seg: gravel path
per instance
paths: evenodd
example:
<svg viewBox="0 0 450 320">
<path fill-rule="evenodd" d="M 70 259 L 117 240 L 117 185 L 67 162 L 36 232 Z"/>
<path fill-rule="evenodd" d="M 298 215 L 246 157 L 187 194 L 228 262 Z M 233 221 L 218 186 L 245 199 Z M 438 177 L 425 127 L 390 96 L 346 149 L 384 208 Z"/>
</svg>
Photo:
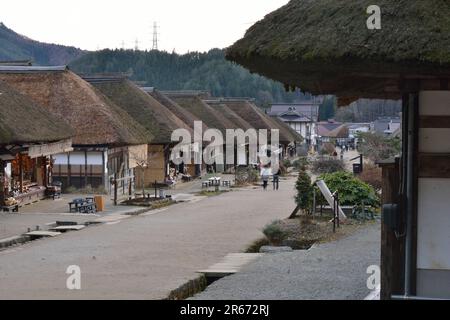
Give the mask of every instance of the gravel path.
<svg viewBox="0 0 450 320">
<path fill-rule="evenodd" d="M 308 299 L 364 299 L 370 292 L 366 286 L 368 275 L 366 271 L 369 265 L 379 265 L 380 253 L 380 227 L 377 223 L 358 231 L 354 234 L 346 238 L 334 242 L 318 245 L 307 251 L 296 251 L 288 253 L 267 254 L 246 267 L 243 271 L 215 282 L 203 292 L 195 296 L 194 299 L 210 300 L 215 299 L 235 300 L 240 299 L 244 300 L 261 299 L 287 299 L 291 300 Z"/>
<path fill-rule="evenodd" d="M 262 188 L 230 192 L 195 202 L 177 204 L 166 208 L 108 224 L 90 227 L 78 232 L 72 232 L 50 239 L 35 241 L 16 248 L 0 252 L 0 299 L 158 299 L 166 297 L 169 292 L 192 279 L 198 277 L 197 270 L 203 269 L 215 263 L 229 253 L 242 251 L 254 240 L 262 236 L 261 230 L 265 224 L 274 219 L 287 217 L 295 207 L 294 198 L 294 178 L 288 181 L 282 180 L 279 192 L 270 190 L 263 193 Z M 66 285 L 67 276 L 66 270 L 69 265 L 78 265 L 81 269 L 81 290 L 67 290 Z"/>
</svg>

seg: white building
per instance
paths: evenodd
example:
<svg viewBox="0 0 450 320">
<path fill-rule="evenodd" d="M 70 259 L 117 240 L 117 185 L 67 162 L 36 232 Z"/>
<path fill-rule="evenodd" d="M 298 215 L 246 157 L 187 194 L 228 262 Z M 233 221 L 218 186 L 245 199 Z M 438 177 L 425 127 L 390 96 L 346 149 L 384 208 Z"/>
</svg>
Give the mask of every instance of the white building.
<svg viewBox="0 0 450 320">
<path fill-rule="evenodd" d="M 319 110 L 319 103 L 311 102 L 305 102 L 288 104 L 282 103 L 273 104 L 268 112 L 270 116 L 279 118 L 279 119 L 287 124 L 304 138 L 305 143 L 309 145 L 316 145 L 317 126 Z"/>
</svg>

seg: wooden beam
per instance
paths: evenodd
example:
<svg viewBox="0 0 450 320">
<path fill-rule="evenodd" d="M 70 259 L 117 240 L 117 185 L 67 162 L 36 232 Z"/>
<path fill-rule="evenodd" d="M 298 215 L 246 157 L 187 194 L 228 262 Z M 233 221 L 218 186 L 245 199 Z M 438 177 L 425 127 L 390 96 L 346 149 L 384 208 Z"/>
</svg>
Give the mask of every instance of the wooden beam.
<svg viewBox="0 0 450 320">
<path fill-rule="evenodd" d="M 430 154 L 420 153 L 419 156 L 419 178 L 450 178 L 450 154 Z"/>
<path fill-rule="evenodd" d="M 420 128 L 450 128 L 450 116 L 420 116 L 419 122 Z"/>
</svg>

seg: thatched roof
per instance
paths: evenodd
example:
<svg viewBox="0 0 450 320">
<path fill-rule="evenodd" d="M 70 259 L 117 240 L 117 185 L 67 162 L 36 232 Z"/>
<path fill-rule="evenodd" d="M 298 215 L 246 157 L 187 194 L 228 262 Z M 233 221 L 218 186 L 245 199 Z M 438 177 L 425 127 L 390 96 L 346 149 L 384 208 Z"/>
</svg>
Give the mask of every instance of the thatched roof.
<svg viewBox="0 0 450 320">
<path fill-rule="evenodd" d="M 201 119 L 186 109 L 182 107 L 173 100 L 158 90 L 153 88 L 141 88 L 168 109 L 179 118 L 187 125 L 193 130 L 194 128 L 194 121 L 201 121 Z M 207 130 L 208 128 L 204 122 L 203 125 L 203 131 Z"/>
<path fill-rule="evenodd" d="M 221 116 L 229 120 L 233 125 L 234 126 L 228 129 L 241 129 L 245 131 L 254 127 L 248 122 L 241 117 L 234 111 L 227 106 L 222 99 L 218 99 L 216 100 L 205 100 L 203 101 L 212 107 L 218 112 L 222 115 Z"/>
<path fill-rule="evenodd" d="M 125 111 L 152 134 L 153 139 L 150 143 L 157 144 L 167 144 L 171 143 L 171 136 L 173 131 L 180 128 L 190 130 L 189 126 L 168 109 L 155 99 L 129 80 L 123 78 L 117 79 L 112 78 L 108 81 L 98 81 L 94 78 L 90 78 L 90 83 L 104 94 L 117 105 Z"/>
<path fill-rule="evenodd" d="M 349 134 L 349 130 L 348 126 L 342 123 L 332 122 L 320 122 L 316 125 L 318 126 L 317 130 L 319 136 L 333 138 L 348 138 Z"/>
<path fill-rule="evenodd" d="M 253 128 L 258 129 L 279 129 L 279 134 L 280 142 L 287 143 L 298 141 L 302 141 L 302 137 L 299 135 L 288 126 L 282 122 L 272 118 L 267 115 L 254 104 L 251 100 L 233 99 L 223 99 L 223 103 L 240 117 L 252 125 Z"/>
<path fill-rule="evenodd" d="M 149 141 L 148 132 L 125 112 L 88 83 L 65 68 L 40 68 L 30 67 L 31 72 L 24 66 L 22 72 L 15 67 L 12 73 L 4 66 L 0 71 L 0 80 L 4 80 L 12 87 L 31 98 L 36 103 L 45 108 L 58 118 L 63 120 L 75 130 L 73 145 L 102 145 L 117 146 L 143 144 Z"/>
<path fill-rule="evenodd" d="M 0 80 L 0 145 L 5 144 L 25 144 L 54 142 L 70 138 L 73 134 L 73 130 L 64 122 L 53 116 L 43 108 L 35 104 L 32 100 L 13 89 Z"/>
<path fill-rule="evenodd" d="M 228 129 L 234 128 L 234 124 L 228 119 L 223 117 L 220 113 L 203 101 L 206 96 L 202 94 L 193 93 L 192 95 L 188 94 L 183 94 L 168 92 L 162 92 L 167 96 L 174 101 L 180 106 L 184 108 L 193 114 L 200 119 L 210 128 L 219 129 L 225 136 L 225 130 Z"/>
<path fill-rule="evenodd" d="M 282 82 L 289 87 L 297 87 L 315 94 L 336 94 L 342 98 L 353 98 L 360 97 L 399 98 L 404 90 L 402 86 L 402 79 L 450 78 L 450 4 L 448 0 L 429 0 L 425 1 L 413 0 L 380 0 L 375 3 L 381 8 L 381 30 L 368 30 L 366 23 L 369 16 L 366 11 L 373 1 L 365 0 L 292 0 L 286 5 L 268 15 L 249 29 L 244 37 L 227 50 L 227 59 L 237 62 L 252 71 Z"/>
</svg>

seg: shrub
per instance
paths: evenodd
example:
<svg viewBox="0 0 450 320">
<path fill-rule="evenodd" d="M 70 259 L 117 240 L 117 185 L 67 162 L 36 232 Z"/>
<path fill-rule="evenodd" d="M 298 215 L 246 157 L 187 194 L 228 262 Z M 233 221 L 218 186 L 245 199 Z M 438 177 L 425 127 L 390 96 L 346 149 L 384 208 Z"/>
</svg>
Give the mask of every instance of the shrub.
<svg viewBox="0 0 450 320">
<path fill-rule="evenodd" d="M 288 159 L 284 159 L 282 163 L 285 168 L 293 167 L 292 166 L 292 164 L 290 160 Z"/>
<path fill-rule="evenodd" d="M 366 207 L 379 208 L 380 202 L 377 194 L 373 187 L 355 177 L 350 173 L 341 171 L 341 172 L 330 173 L 321 175 L 318 179 L 323 179 L 328 186 L 331 192 L 338 191 L 341 205 L 345 205 L 352 206 L 364 203 Z"/>
<path fill-rule="evenodd" d="M 382 172 L 381 168 L 376 165 L 372 164 L 366 164 L 365 163 L 363 172 L 358 175 L 358 178 L 363 181 L 367 183 L 373 187 L 377 190 L 381 190 L 382 186 Z"/>
<path fill-rule="evenodd" d="M 257 181 L 259 177 L 259 173 L 257 169 L 256 169 L 251 166 L 247 166 L 249 167 L 237 167 L 236 170 L 236 184 L 239 185 L 251 184 Z"/>
<path fill-rule="evenodd" d="M 359 152 L 363 154 L 374 162 L 381 160 L 388 159 L 398 155 L 401 153 L 401 140 L 397 137 L 387 137 L 381 134 L 377 133 L 359 133 L 358 138 L 359 142 L 357 147 Z"/>
<path fill-rule="evenodd" d="M 345 171 L 345 165 L 343 161 L 339 159 L 324 158 L 320 158 L 313 162 L 312 169 L 312 171 L 317 174 L 330 173 L 341 171 Z"/>
<path fill-rule="evenodd" d="M 295 199 L 297 206 L 301 209 L 303 213 L 308 214 L 311 208 L 313 199 L 313 187 L 311 183 L 311 179 L 308 174 L 304 170 L 300 170 L 298 178 L 296 183 L 296 187 L 297 193 Z"/>
<path fill-rule="evenodd" d="M 295 169 L 299 170 L 303 168 L 305 168 L 310 165 L 310 162 L 308 158 L 306 157 L 300 157 L 300 158 L 294 161 L 293 164 L 292 164 Z"/>
<path fill-rule="evenodd" d="M 271 244 L 276 245 L 280 245 L 283 240 L 287 238 L 287 236 L 286 232 L 282 229 L 280 220 L 276 220 L 264 226 L 263 232 L 264 234 L 270 242 Z"/>
</svg>

